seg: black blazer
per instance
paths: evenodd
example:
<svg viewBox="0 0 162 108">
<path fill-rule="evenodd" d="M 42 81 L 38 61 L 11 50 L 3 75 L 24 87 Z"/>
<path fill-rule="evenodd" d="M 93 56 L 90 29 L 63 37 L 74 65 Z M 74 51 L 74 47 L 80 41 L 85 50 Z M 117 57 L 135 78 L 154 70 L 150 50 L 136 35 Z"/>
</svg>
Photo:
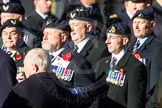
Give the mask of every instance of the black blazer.
<svg viewBox="0 0 162 108">
<path fill-rule="evenodd" d="M 66 104 L 63 104 L 63 95 L 62 96 L 62 98 L 61 98 L 57 96 L 61 96 L 61 95 L 58 94 L 58 90 L 55 84 L 55 80 L 53 80 L 49 74 L 47 72 L 43 72 L 43 73 L 36 74 L 31 76 L 27 79 L 13 87 L 10 93 L 3 106 L 3 108 L 48 108 L 58 106 L 61 108 L 66 108 Z M 65 91 L 64 93 L 66 93 Z"/>
<path fill-rule="evenodd" d="M 68 95 L 68 98 L 71 98 L 71 102 L 69 104 L 69 108 L 76 107 L 74 108 L 79 108 L 83 107 L 86 108 L 92 102 L 87 102 L 88 99 L 92 98 L 96 95 L 96 91 L 91 89 L 93 88 L 91 87 L 95 82 L 95 76 L 93 71 L 91 70 L 92 68 L 91 64 L 90 64 L 86 58 L 79 53 L 76 52 L 71 49 L 65 49 L 58 55 L 61 57 L 66 54 L 71 52 L 72 56 L 70 60 L 69 59 L 70 63 L 67 68 L 68 69 L 74 70 L 74 73 L 71 80 L 69 81 L 63 79 L 58 77 L 60 75 L 52 74 L 51 73 L 52 78 L 56 80 L 57 84 L 60 88 L 63 88 L 69 91 L 70 93 L 70 95 Z M 62 72 L 61 77 L 63 74 Z M 61 94 L 63 93 L 62 91 Z"/>
<path fill-rule="evenodd" d="M 0 50 L 0 60 L 1 58 L 0 63 L 0 107 L 1 107 L 4 101 L 7 97 L 10 89 L 17 83 L 16 76 L 16 65 L 12 58 L 10 57 L 9 56 L 9 55 L 4 52 L 5 51 Z"/>
<path fill-rule="evenodd" d="M 146 63 L 145 64 L 147 68 L 147 73 L 148 71 L 147 75 L 148 77 L 147 88 L 147 98 L 149 98 L 151 96 L 154 89 L 154 87 L 157 82 L 158 77 L 160 74 L 161 69 L 162 71 L 162 62 L 160 58 L 162 57 L 162 42 L 152 34 L 153 35 L 149 35 L 148 38 L 138 50 L 136 53 L 140 54 L 143 59 L 145 59 Z M 136 38 L 133 38 L 130 43 L 129 48 L 130 51 L 132 51 L 135 41 L 136 43 Z"/>
<path fill-rule="evenodd" d="M 26 16 L 26 21 L 25 19 L 23 23 L 25 26 L 26 27 L 32 30 L 38 31 L 42 31 L 42 26 L 45 21 L 35 10 L 27 17 Z"/>
<path fill-rule="evenodd" d="M 162 40 L 162 35 L 161 37 L 162 31 L 162 21 L 161 23 L 162 15 L 162 6 L 161 8 L 160 4 L 158 4 L 156 0 L 152 0 L 152 7 L 154 11 L 155 19 L 155 23 L 154 32 L 157 37 L 161 40 Z"/>
<path fill-rule="evenodd" d="M 100 39 L 95 36 L 93 36 L 85 45 L 81 51 L 80 54 L 84 56 L 89 61 L 92 66 L 99 60 L 102 58 L 107 56 L 111 54 L 107 52 L 109 51 L 108 50 L 106 45 L 103 40 Z M 71 41 L 68 43 L 70 48 L 73 49 L 74 49 L 74 43 Z"/>
<path fill-rule="evenodd" d="M 128 25 L 131 26 L 131 19 L 128 15 L 126 11 L 122 12 L 119 16 L 119 18 L 122 22 L 123 23 Z"/>
<path fill-rule="evenodd" d="M 107 86 L 109 87 L 107 95 L 105 98 L 99 100 L 98 107 L 99 108 L 103 108 L 107 107 L 112 108 L 144 108 L 145 102 L 146 83 L 146 69 L 144 65 L 140 62 L 133 56 L 130 53 L 126 53 L 117 64 L 115 68 L 115 70 L 118 70 L 123 69 L 123 71 L 126 77 L 125 76 L 124 85 L 122 86 L 118 86 L 113 84 L 109 82 L 107 82 Z M 106 82 L 106 78 L 108 74 L 109 67 L 111 59 L 111 57 L 108 57 L 103 59 L 96 64 L 96 77 L 98 80 L 101 79 L 105 79 L 105 83 Z M 104 86 L 104 83 L 103 84 Z"/>
<path fill-rule="evenodd" d="M 24 66 L 23 63 L 24 58 L 27 53 L 30 49 L 31 48 L 27 46 L 25 42 L 20 46 L 20 47 L 15 50 L 20 53 L 22 57 L 20 58 L 22 59 L 16 59 L 16 54 L 13 56 L 15 57 L 13 57 L 18 68 L 19 67 L 23 67 Z"/>
<path fill-rule="evenodd" d="M 69 48 L 65 49 L 58 55 L 61 57 L 66 54 L 69 53 L 73 54 L 72 55 L 69 61 L 70 61 L 69 66 L 68 64 L 67 69 L 68 69 L 74 70 L 74 73 L 72 78 L 71 81 L 69 81 L 63 80 L 69 83 L 72 87 L 75 87 L 80 86 L 80 87 L 89 85 L 93 83 L 95 79 L 94 73 L 91 72 L 92 67 L 88 60 L 83 56 L 79 53 L 76 52 Z"/>
<path fill-rule="evenodd" d="M 26 17 L 27 18 L 23 21 L 23 25 L 24 24 L 26 28 L 33 30 L 36 34 L 38 36 L 42 38 L 43 36 L 42 32 L 43 34 L 43 28 L 42 30 L 43 23 L 47 20 L 44 19 L 34 10 L 30 15 Z M 57 18 L 51 14 L 49 14 L 48 17 L 53 18 Z"/>
</svg>

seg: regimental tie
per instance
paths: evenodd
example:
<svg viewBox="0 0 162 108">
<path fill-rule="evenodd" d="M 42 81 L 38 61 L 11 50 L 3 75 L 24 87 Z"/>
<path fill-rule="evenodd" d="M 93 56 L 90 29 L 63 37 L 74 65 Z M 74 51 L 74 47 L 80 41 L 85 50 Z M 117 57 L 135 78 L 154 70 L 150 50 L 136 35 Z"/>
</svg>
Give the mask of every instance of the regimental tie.
<svg viewBox="0 0 162 108">
<path fill-rule="evenodd" d="M 55 59 L 56 58 L 52 55 L 50 55 L 51 62 L 53 62 Z"/>
<path fill-rule="evenodd" d="M 110 64 L 110 70 L 113 71 L 117 61 L 118 60 L 114 57 L 113 57 Z"/>
<path fill-rule="evenodd" d="M 140 45 L 140 41 L 138 39 L 134 45 L 132 52 L 132 54 L 135 54 L 137 52 L 138 48 Z"/>
<path fill-rule="evenodd" d="M 54 57 L 53 55 L 50 55 L 50 56 L 51 61 Z"/>
<path fill-rule="evenodd" d="M 76 45 L 74 45 L 74 51 L 76 51 L 77 53 L 78 47 L 77 45 Z"/>
</svg>

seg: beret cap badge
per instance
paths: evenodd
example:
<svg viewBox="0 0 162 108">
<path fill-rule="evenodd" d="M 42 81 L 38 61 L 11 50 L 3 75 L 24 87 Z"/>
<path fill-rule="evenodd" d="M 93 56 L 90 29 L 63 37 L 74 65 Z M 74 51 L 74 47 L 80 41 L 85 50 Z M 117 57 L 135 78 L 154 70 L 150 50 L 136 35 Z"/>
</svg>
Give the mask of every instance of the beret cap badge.
<svg viewBox="0 0 162 108">
<path fill-rule="evenodd" d="M 76 15 L 76 13 L 70 13 L 70 17 L 73 19 Z"/>
<path fill-rule="evenodd" d="M 46 25 L 48 25 L 53 21 L 48 21 L 47 20 Z"/>
<path fill-rule="evenodd" d="M 75 10 L 79 12 L 84 11 L 83 9 L 77 9 Z"/>
<path fill-rule="evenodd" d="M 141 12 L 138 16 L 138 17 L 142 17 L 143 16 Z"/>
<path fill-rule="evenodd" d="M 115 33 L 116 32 L 116 28 L 113 26 L 112 26 L 109 31 L 109 33 Z"/>
<path fill-rule="evenodd" d="M 9 8 L 9 5 L 3 5 L 3 8 L 6 12 Z"/>
<path fill-rule="evenodd" d="M 11 20 L 11 22 L 14 26 L 16 24 L 16 20 Z"/>
</svg>

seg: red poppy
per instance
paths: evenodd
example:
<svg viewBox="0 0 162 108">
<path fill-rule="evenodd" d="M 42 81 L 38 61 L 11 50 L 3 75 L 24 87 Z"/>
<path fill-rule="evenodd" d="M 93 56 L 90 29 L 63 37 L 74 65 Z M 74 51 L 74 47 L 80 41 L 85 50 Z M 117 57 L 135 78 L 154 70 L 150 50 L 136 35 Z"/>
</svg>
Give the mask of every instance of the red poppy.
<svg viewBox="0 0 162 108">
<path fill-rule="evenodd" d="M 140 59 L 141 58 L 140 54 L 136 53 L 138 54 L 134 54 L 134 56 L 138 59 Z"/>
<path fill-rule="evenodd" d="M 16 60 L 20 60 L 22 57 L 23 56 L 19 53 L 18 52 L 15 56 Z"/>
<path fill-rule="evenodd" d="M 67 54 L 62 55 L 63 60 L 68 61 L 71 59 L 72 54 L 71 53 L 67 53 Z"/>
<path fill-rule="evenodd" d="M 124 72 L 123 69 L 120 69 L 119 72 L 121 74 L 125 73 Z"/>
</svg>

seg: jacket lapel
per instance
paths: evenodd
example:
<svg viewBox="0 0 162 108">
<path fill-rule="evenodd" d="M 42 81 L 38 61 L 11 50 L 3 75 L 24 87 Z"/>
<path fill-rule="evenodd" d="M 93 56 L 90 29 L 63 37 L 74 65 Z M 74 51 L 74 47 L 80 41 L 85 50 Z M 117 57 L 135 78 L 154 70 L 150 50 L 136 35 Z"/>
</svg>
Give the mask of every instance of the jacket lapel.
<svg viewBox="0 0 162 108">
<path fill-rule="evenodd" d="M 128 46 L 128 50 L 131 51 L 132 51 L 135 43 L 137 39 L 136 37 L 133 37 L 130 42 Z"/>
<path fill-rule="evenodd" d="M 143 51 L 146 47 L 155 37 L 154 35 L 150 35 L 149 37 L 148 35 L 148 38 L 138 50 L 136 53 L 141 53 L 141 51 Z M 129 51 L 132 51 L 135 43 L 137 39 L 136 37 L 133 37 L 129 44 L 129 48 L 128 46 Z"/>
<path fill-rule="evenodd" d="M 150 45 L 150 42 L 156 37 L 153 35 L 149 36 L 148 37 L 148 38 L 139 49 L 137 52 L 137 53 L 141 53 L 146 47 L 149 43 Z"/>
<path fill-rule="evenodd" d="M 126 53 L 119 61 L 115 67 L 115 69 L 118 69 L 116 70 L 120 69 L 125 66 L 129 58 L 130 54 L 131 53 Z"/>
<path fill-rule="evenodd" d="M 95 64 L 95 67 L 92 67 L 96 70 L 94 70 L 96 74 L 96 79 L 98 80 L 104 76 L 107 77 L 108 72 L 109 70 L 111 59 L 111 57 L 106 57 L 108 58 L 104 58 L 106 59 L 101 62 L 98 62 L 96 66 Z"/>
<path fill-rule="evenodd" d="M 87 54 L 89 49 L 92 48 L 93 44 L 97 39 L 96 40 L 95 36 L 94 36 L 89 40 L 88 41 L 83 48 L 80 53 L 84 56 Z M 74 43 L 71 39 L 68 43 L 68 46 L 72 49 L 74 49 Z"/>
<path fill-rule="evenodd" d="M 81 51 L 80 53 L 84 56 L 87 54 L 89 49 L 92 48 L 93 44 L 96 40 L 96 39 L 97 38 L 93 37 L 89 40 L 88 41 Z"/>
</svg>

